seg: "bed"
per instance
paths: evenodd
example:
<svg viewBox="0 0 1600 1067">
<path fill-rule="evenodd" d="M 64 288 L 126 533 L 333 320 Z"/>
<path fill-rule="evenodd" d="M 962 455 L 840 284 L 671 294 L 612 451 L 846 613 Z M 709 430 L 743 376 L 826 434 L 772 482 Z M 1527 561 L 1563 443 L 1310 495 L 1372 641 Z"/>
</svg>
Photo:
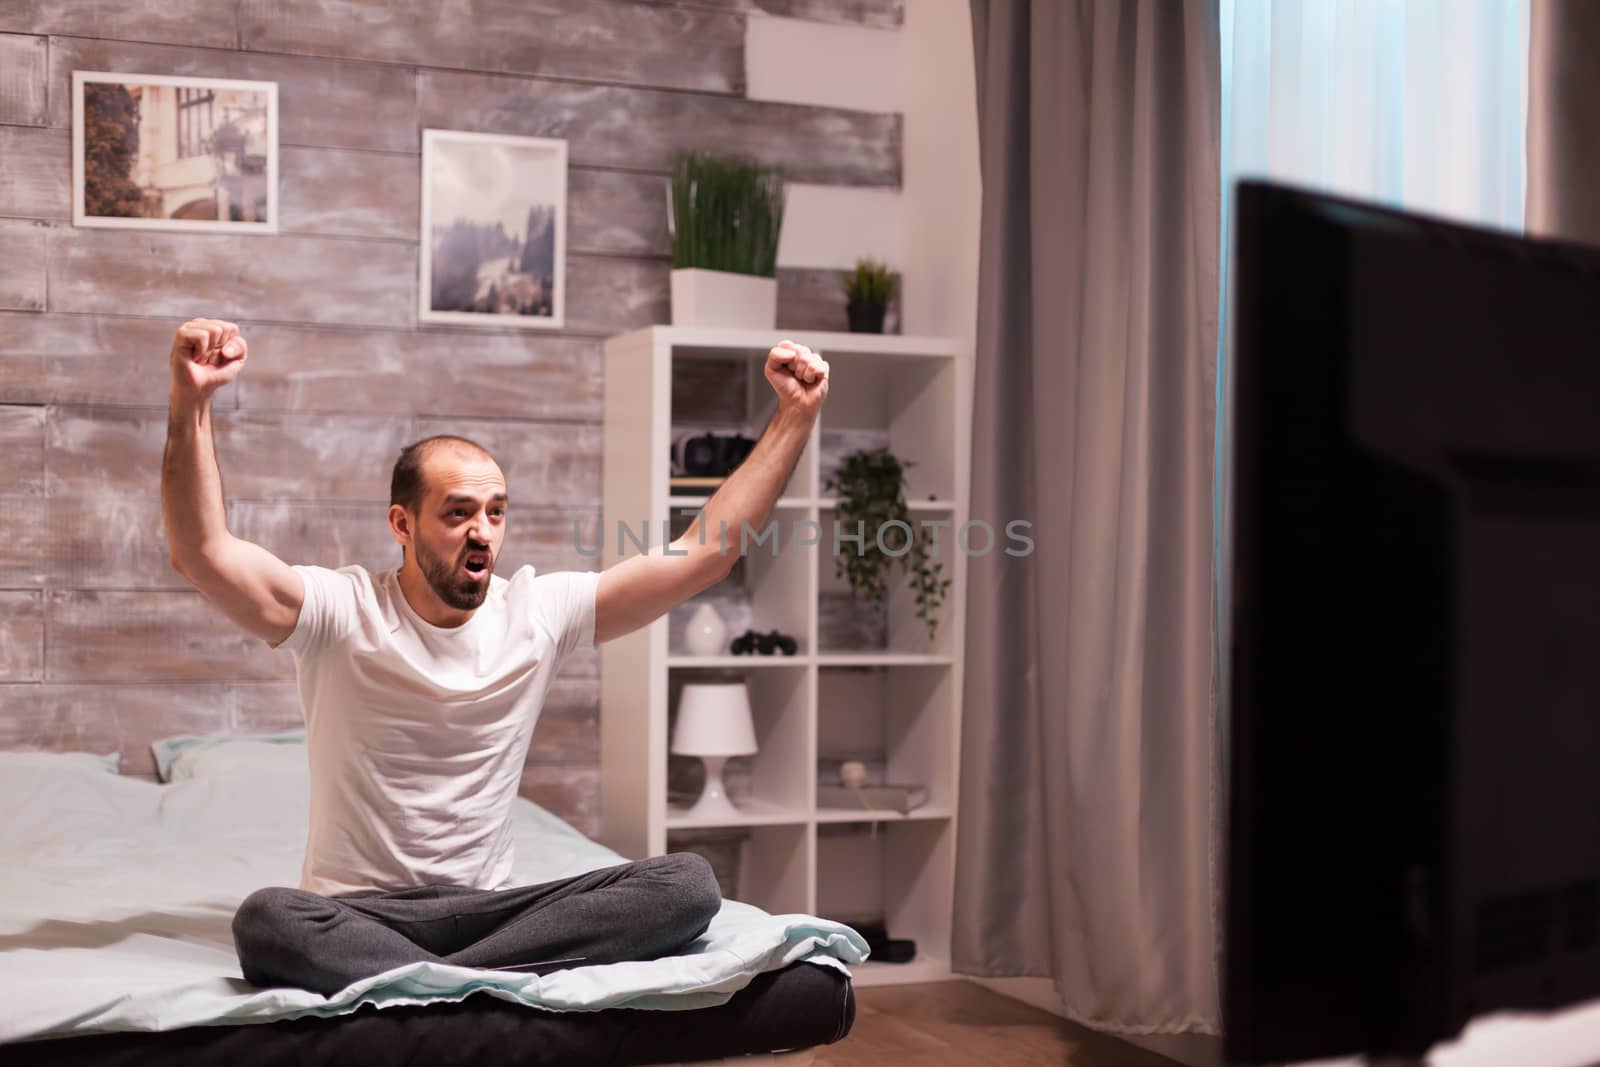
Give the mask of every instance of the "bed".
<svg viewBox="0 0 1600 1067">
<path fill-rule="evenodd" d="M 804 1063 L 806 1049 L 847 1035 L 856 1011 L 848 966 L 866 959 L 866 942 L 847 926 L 807 915 L 774 915 L 728 899 L 705 934 L 675 958 L 581 967 L 540 975 L 417 963 L 365 979 L 330 997 L 295 989 L 262 990 L 243 981 L 231 938 L 232 911 L 254 888 L 297 883 L 304 844 L 307 783 L 303 747 L 290 735 L 260 740 L 182 738 L 155 746 L 165 783 L 116 774 L 116 758 L 80 753 L 0 752 L 0 1004 L 0 1062 L 306 1064 L 631 1064 L 700 1062 L 760 1052 Z M 513 813 L 517 884 L 563 877 L 625 860 L 531 801 L 518 798 Z"/>
</svg>

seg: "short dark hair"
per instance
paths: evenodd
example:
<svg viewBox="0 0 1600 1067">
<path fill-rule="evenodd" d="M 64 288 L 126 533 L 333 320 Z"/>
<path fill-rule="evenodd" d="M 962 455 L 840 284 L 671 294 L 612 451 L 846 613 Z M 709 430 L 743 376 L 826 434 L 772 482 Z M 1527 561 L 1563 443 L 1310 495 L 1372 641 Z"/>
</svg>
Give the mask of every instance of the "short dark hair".
<svg viewBox="0 0 1600 1067">
<path fill-rule="evenodd" d="M 447 446 L 470 452 L 493 462 L 493 458 L 487 450 L 472 440 L 455 435 L 441 434 L 425 438 L 407 446 L 402 450 L 393 470 L 391 482 L 391 505 L 398 504 L 414 515 L 419 513 L 427 491 L 424 467 L 427 460 L 439 448 Z"/>
</svg>

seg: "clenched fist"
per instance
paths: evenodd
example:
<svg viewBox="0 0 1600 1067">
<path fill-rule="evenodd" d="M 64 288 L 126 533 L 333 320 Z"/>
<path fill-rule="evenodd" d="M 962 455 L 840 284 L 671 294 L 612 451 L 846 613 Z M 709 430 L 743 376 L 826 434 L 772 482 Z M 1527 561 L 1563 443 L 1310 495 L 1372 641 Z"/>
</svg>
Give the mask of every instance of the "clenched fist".
<svg viewBox="0 0 1600 1067">
<path fill-rule="evenodd" d="M 247 344 L 234 323 L 214 319 L 196 318 L 179 327 L 172 347 L 171 358 L 174 392 L 182 397 L 204 399 L 237 377 L 247 357 Z"/>
<path fill-rule="evenodd" d="M 765 376 L 778 394 L 780 405 L 793 407 L 815 416 L 827 395 L 829 379 L 829 364 L 806 346 L 786 340 L 770 350 L 765 367 Z"/>
</svg>

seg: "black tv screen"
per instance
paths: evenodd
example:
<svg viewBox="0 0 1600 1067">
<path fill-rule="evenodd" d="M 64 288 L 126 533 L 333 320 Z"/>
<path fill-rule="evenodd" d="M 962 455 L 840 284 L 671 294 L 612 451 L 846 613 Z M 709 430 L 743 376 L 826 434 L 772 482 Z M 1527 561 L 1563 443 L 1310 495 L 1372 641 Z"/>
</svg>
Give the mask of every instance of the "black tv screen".
<svg viewBox="0 0 1600 1067">
<path fill-rule="evenodd" d="M 1600 250 L 1477 229 L 1269 183 L 1240 183 L 1235 206 L 1231 587 L 1223 1002 L 1225 1055 L 1231 1063 L 1268 1063 L 1346 1054 L 1414 1055 L 1454 1035 L 1474 1016 L 1507 1009 L 1553 1009 L 1600 995 Z"/>
</svg>

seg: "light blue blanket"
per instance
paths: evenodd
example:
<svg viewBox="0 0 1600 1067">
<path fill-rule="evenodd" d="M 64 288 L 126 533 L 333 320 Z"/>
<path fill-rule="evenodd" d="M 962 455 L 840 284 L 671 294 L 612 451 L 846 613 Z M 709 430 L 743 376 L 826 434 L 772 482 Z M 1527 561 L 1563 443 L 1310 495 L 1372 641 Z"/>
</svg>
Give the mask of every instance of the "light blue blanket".
<svg viewBox="0 0 1600 1067">
<path fill-rule="evenodd" d="M 262 745 L 259 751 L 212 761 L 211 773 L 163 784 L 111 774 L 103 758 L 0 752 L 0 1042 L 95 1031 L 150 1030 L 350 1013 L 365 1002 L 382 1006 L 458 1000 L 476 992 L 549 1010 L 597 1010 L 616 1006 L 676 1010 L 719 1005 L 758 974 L 802 960 L 843 970 L 867 957 L 865 940 L 847 926 L 804 914 L 772 915 L 746 904 L 727 900 L 706 933 L 682 955 L 656 960 L 579 967 L 542 976 L 419 963 L 365 979 L 330 997 L 295 989 L 259 989 L 243 981 L 231 938 L 231 918 L 239 902 L 257 887 L 297 884 L 305 839 L 307 778 L 298 746 Z M 517 885 L 545 881 L 625 861 L 530 801 L 518 800 L 513 814 Z"/>
</svg>

